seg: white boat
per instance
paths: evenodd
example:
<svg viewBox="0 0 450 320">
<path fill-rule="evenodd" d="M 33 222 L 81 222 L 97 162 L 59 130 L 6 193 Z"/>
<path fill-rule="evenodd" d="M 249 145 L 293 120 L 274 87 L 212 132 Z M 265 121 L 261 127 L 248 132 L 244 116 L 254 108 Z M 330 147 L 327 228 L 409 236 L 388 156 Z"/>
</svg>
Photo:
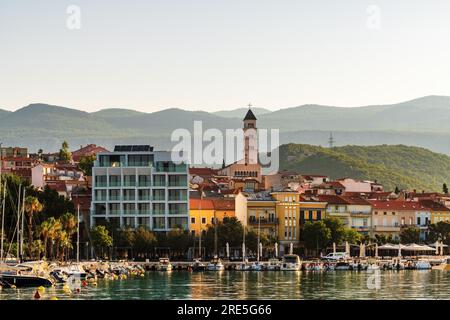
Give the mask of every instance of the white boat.
<svg viewBox="0 0 450 320">
<path fill-rule="evenodd" d="M 431 269 L 431 265 L 428 261 L 420 260 L 422 261 L 418 261 L 415 265 L 415 269 L 420 270 L 427 270 Z"/>
<path fill-rule="evenodd" d="M 286 254 L 288 255 L 284 255 L 283 258 L 280 270 L 283 271 L 299 271 L 301 268 L 301 261 L 298 255 L 294 254 Z"/>
<path fill-rule="evenodd" d="M 266 270 L 271 271 L 276 271 L 280 270 L 281 266 L 279 259 L 275 258 L 271 258 L 270 260 L 269 258 L 268 264 L 266 266 Z"/>
<path fill-rule="evenodd" d="M 370 264 L 369 265 L 368 263 L 367 268 L 366 270 L 371 271 L 376 270 L 380 270 L 380 266 L 374 263 Z"/>
<path fill-rule="evenodd" d="M 221 260 L 221 259 L 216 256 L 209 262 L 206 268 L 209 271 L 222 271 L 225 269 L 223 264 Z"/>
<path fill-rule="evenodd" d="M 334 270 L 350 270 L 350 264 L 346 262 L 340 262 L 336 263 L 336 264 L 334 268 Z"/>
<path fill-rule="evenodd" d="M 236 264 L 236 269 L 234 270 L 241 271 L 250 271 L 251 269 L 251 264 L 247 261 L 243 262 L 240 262 L 237 266 Z"/>
<path fill-rule="evenodd" d="M 160 258 L 157 266 L 157 270 L 160 271 L 171 271 L 173 268 L 169 260 L 169 258 Z"/>
<path fill-rule="evenodd" d="M 323 269 L 323 265 L 320 263 L 310 263 L 306 265 L 306 270 L 309 271 L 322 271 Z"/>
<path fill-rule="evenodd" d="M 262 264 L 259 262 L 255 262 L 251 263 L 250 267 L 251 271 L 261 271 L 262 269 Z"/>
<path fill-rule="evenodd" d="M 442 262 L 433 266 L 432 267 L 433 270 L 450 271 L 450 258 L 446 258 L 441 261 Z"/>
</svg>

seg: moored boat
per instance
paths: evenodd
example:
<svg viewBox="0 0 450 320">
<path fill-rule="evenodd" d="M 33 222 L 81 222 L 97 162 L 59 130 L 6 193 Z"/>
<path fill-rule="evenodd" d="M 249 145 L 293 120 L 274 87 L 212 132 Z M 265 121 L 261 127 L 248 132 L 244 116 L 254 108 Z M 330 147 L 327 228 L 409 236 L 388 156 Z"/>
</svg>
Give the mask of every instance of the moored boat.
<svg viewBox="0 0 450 320">
<path fill-rule="evenodd" d="M 299 256 L 295 254 L 286 254 L 288 255 L 284 255 L 283 258 L 280 269 L 282 271 L 299 271 L 301 268 L 301 261 Z"/>
<path fill-rule="evenodd" d="M 170 262 L 169 258 L 160 258 L 157 266 L 157 270 L 160 271 L 171 271 L 173 268 L 172 264 Z"/>
<path fill-rule="evenodd" d="M 216 256 L 208 263 L 207 268 L 208 271 L 222 271 L 225 269 L 223 264 L 221 260 L 221 259 Z"/>
</svg>

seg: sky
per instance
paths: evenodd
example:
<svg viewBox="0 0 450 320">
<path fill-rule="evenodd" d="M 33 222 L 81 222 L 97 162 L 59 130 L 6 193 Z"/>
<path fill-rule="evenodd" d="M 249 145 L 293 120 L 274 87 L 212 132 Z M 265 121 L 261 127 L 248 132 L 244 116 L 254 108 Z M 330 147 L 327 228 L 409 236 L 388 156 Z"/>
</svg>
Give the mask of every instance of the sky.
<svg viewBox="0 0 450 320">
<path fill-rule="evenodd" d="M 272 0 L 126 0 L 57 0 L 0 0 L 0 109 L 15 110 L 31 103 L 47 103 L 91 111 L 112 107 L 128 108 L 148 112 L 174 107 L 192 110 L 216 111 L 244 107 L 250 102 L 253 106 L 274 110 L 306 104 L 318 104 L 351 107 L 366 105 L 396 103 L 428 95 L 450 95 L 450 0 L 413 1 L 409 0 L 341 0 Z M 67 12 L 70 5 L 79 7 L 79 19 L 74 11 Z"/>
</svg>

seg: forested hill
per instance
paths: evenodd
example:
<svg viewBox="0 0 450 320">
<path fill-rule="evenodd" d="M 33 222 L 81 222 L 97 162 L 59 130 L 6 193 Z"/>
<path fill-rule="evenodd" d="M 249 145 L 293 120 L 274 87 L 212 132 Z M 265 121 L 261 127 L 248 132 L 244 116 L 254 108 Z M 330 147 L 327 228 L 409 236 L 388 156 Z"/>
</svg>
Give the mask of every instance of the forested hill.
<svg viewBox="0 0 450 320">
<path fill-rule="evenodd" d="M 384 185 L 386 190 L 394 190 L 397 185 L 400 189 L 442 191 L 442 183 L 450 184 L 450 157 L 445 155 L 433 152 L 423 148 L 400 145 L 354 146 L 348 146 L 328 148 L 302 144 L 288 144 L 280 146 L 280 168 L 299 171 L 304 174 L 324 174 L 334 178 L 350 177 L 359 179 L 376 180 Z"/>
</svg>

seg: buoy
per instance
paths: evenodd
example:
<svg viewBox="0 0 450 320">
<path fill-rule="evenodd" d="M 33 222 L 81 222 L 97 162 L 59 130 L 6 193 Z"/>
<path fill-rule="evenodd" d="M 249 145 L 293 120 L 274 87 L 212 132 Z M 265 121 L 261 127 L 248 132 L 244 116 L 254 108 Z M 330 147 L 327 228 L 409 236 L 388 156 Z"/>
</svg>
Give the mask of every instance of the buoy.
<svg viewBox="0 0 450 320">
<path fill-rule="evenodd" d="M 36 290 L 35 294 L 34 295 L 35 300 L 36 299 L 40 299 L 41 297 L 40 292 L 39 294 L 39 290 Z"/>
<path fill-rule="evenodd" d="M 97 286 L 97 282 L 93 282 L 92 284 L 93 286 Z"/>
<path fill-rule="evenodd" d="M 41 286 L 39 288 L 38 286 L 38 290 L 40 293 L 44 293 L 46 291 L 45 287 Z"/>
<path fill-rule="evenodd" d="M 77 288 L 76 291 L 78 293 L 80 293 L 80 288 Z"/>
<path fill-rule="evenodd" d="M 49 299 L 51 300 L 58 300 L 58 298 L 54 296 Z"/>
<path fill-rule="evenodd" d="M 83 280 L 82 282 L 82 286 L 85 287 L 89 284 L 87 282 Z"/>
<path fill-rule="evenodd" d="M 18 288 L 14 285 L 9 286 L 13 289 L 14 289 Z"/>
</svg>

